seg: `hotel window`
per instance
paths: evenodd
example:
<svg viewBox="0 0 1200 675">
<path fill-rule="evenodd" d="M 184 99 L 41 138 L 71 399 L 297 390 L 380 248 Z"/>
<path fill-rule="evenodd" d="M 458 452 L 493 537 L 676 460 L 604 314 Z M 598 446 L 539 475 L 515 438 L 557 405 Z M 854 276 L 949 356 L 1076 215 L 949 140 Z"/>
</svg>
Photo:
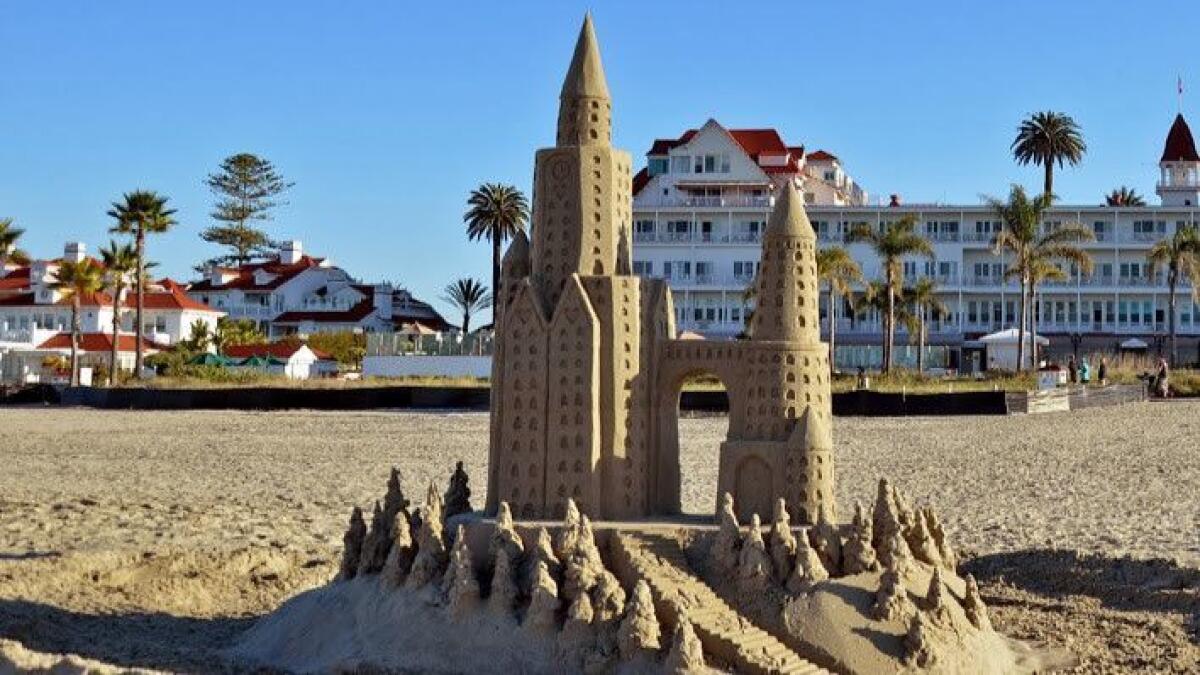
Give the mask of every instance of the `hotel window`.
<svg viewBox="0 0 1200 675">
<path fill-rule="evenodd" d="M 691 157 L 688 155 L 671 156 L 671 173 L 678 174 L 686 174 L 690 172 L 691 164 Z"/>
<path fill-rule="evenodd" d="M 663 265 L 664 278 L 669 279 L 675 278 L 678 279 L 688 279 L 691 275 L 691 261 L 666 261 Z"/>
<path fill-rule="evenodd" d="M 695 269 L 697 277 L 711 277 L 713 273 L 713 263 L 710 261 L 697 261 L 695 265 Z"/>
<path fill-rule="evenodd" d="M 904 277 L 911 278 L 916 277 L 917 273 L 917 267 L 915 261 L 903 261 L 903 273 Z"/>
<path fill-rule="evenodd" d="M 752 261 L 735 261 L 733 265 L 734 271 L 734 275 L 737 279 L 744 280 L 748 280 L 754 277 L 756 271 L 757 263 Z"/>
<path fill-rule="evenodd" d="M 654 176 L 667 173 L 669 166 L 669 159 L 660 157 L 658 158 L 650 158 L 648 162 L 648 172 L 650 176 Z"/>
<path fill-rule="evenodd" d="M 742 321 L 741 314 L 742 311 L 740 307 L 734 306 L 729 309 L 730 322 L 739 323 Z"/>
<path fill-rule="evenodd" d="M 632 264 L 632 268 L 634 275 L 643 276 L 651 276 L 653 273 L 653 265 L 652 261 L 644 261 L 634 260 Z"/>
<path fill-rule="evenodd" d="M 730 169 L 730 162 L 728 154 L 709 154 L 705 155 L 696 155 L 694 165 L 696 173 L 729 173 Z"/>
<path fill-rule="evenodd" d="M 824 180 L 828 182 L 836 182 L 836 171 L 825 171 L 823 175 Z"/>
<path fill-rule="evenodd" d="M 1011 323 L 1015 321 L 1016 311 L 1016 302 L 1010 300 L 1005 303 L 1005 316 L 1004 321 Z M 997 302 L 997 309 L 995 319 L 998 322 L 1002 321 L 1001 320 L 999 309 L 999 305 Z"/>
<path fill-rule="evenodd" d="M 667 221 L 667 228 L 668 234 L 677 236 L 682 235 L 687 235 L 690 230 L 690 221 L 684 220 Z"/>
<path fill-rule="evenodd" d="M 1120 301 L 1118 304 L 1118 324 L 1123 325 L 1128 323 L 1129 318 L 1128 305 L 1127 301 Z"/>
</svg>

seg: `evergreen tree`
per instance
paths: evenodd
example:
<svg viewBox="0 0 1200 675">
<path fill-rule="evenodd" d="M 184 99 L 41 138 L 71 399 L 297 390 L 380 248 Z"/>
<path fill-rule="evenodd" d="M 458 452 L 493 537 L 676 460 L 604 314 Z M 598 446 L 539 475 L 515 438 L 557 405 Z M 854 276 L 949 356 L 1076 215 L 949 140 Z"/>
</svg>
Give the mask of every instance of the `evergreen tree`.
<svg viewBox="0 0 1200 675">
<path fill-rule="evenodd" d="M 207 176 L 205 183 L 218 199 L 210 216 L 219 223 L 200 233 L 204 241 L 221 245 L 229 249 L 229 253 L 206 261 L 211 264 L 242 265 L 254 259 L 271 256 L 276 246 L 264 231 L 255 227 L 256 223 L 272 220 L 271 210 L 285 204 L 277 198 L 295 184 L 285 180 L 270 161 L 249 153 L 240 153 L 224 159 L 218 172 Z"/>
</svg>

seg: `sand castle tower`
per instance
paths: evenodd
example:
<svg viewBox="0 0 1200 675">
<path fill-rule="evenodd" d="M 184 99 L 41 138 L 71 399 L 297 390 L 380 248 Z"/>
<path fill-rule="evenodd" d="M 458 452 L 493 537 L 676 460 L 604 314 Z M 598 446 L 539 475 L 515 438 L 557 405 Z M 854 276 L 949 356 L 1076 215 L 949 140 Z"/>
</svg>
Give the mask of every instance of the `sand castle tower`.
<svg viewBox="0 0 1200 675">
<path fill-rule="evenodd" d="M 819 341 L 815 235 L 794 184 L 781 186 L 765 238 L 752 340 L 711 343 L 675 339 L 670 291 L 662 280 L 632 276 L 630 258 L 632 174 L 630 154 L 611 148 L 611 101 L 590 16 L 585 19 L 561 93 L 555 147 L 536 152 L 531 240 L 519 234 L 505 254 L 497 298 L 487 510 L 506 500 L 519 518 L 561 517 L 568 497 L 595 518 L 616 519 L 677 513 L 680 508 L 678 401 L 683 379 L 697 372 L 713 372 L 725 382 L 730 400 L 730 429 L 721 447 L 718 494 L 734 494 L 740 516 L 769 515 L 775 498 L 787 498 L 795 522 L 813 523 L 822 509 L 833 515 L 828 349 Z"/>
</svg>

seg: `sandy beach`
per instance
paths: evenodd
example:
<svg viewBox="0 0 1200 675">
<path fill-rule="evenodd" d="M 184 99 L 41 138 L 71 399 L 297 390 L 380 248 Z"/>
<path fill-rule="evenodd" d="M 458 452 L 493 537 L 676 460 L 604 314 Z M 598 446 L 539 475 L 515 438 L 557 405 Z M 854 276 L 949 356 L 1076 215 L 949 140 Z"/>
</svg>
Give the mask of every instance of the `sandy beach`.
<svg viewBox="0 0 1200 675">
<path fill-rule="evenodd" d="M 462 460 L 472 480 L 475 505 L 482 504 L 487 450 L 487 414 L 342 413 L 134 412 L 28 408 L 0 411 L 0 653 L 67 653 L 124 667 L 196 671 L 221 671 L 217 654 L 254 621 L 293 594 L 325 582 L 334 572 L 347 513 L 381 495 L 389 467 L 399 466 L 409 498 L 419 496 L 431 480 L 442 490 L 455 460 Z M 1200 403 L 1170 403 L 1025 417 L 838 419 L 835 428 L 839 506 L 845 517 L 856 500 L 871 501 L 878 477 L 887 476 L 915 502 L 932 504 L 944 520 L 951 542 L 966 555 L 965 570 L 976 575 L 999 629 L 1015 637 L 1064 649 L 1082 660 L 1074 672 L 1196 672 L 1200 667 L 1200 450 Z M 723 416 L 682 420 L 684 510 L 709 514 L 715 497 L 717 446 L 727 427 Z"/>
</svg>

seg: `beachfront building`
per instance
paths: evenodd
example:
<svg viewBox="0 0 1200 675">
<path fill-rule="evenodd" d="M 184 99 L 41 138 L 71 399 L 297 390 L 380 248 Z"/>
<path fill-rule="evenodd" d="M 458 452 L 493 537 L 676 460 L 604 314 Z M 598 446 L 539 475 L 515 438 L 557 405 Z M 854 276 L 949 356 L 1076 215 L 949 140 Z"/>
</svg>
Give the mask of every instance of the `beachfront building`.
<svg viewBox="0 0 1200 675">
<path fill-rule="evenodd" d="M 321 332 L 390 332 L 416 322 L 435 331 L 446 331 L 450 326 L 441 315 L 428 304 L 413 297 L 409 292 L 386 283 L 363 284 L 325 258 L 312 257 L 304 253 L 301 242 L 291 241 L 284 244 L 277 259 L 246 264 L 236 267 L 210 266 L 202 279 L 192 282 L 187 289 L 188 294 L 199 301 L 228 313 L 230 319 L 250 319 L 271 338 L 293 335 L 303 336 Z"/>
<path fill-rule="evenodd" d="M 710 338 L 733 338 L 742 332 L 753 303 L 744 293 L 756 273 L 762 230 L 772 203 L 772 188 L 782 180 L 798 181 L 808 203 L 806 207 L 821 246 L 845 245 L 870 279 L 881 278 L 880 262 L 865 244 L 845 244 L 846 233 L 858 222 L 878 228 L 905 215 L 913 215 L 937 252 L 934 259 L 907 259 L 903 264 L 905 280 L 933 277 L 949 312 L 930 318 L 929 327 L 934 365 L 970 369 L 975 363 L 959 361 L 964 353 L 970 358 L 979 336 L 1016 325 L 1019 309 L 1019 286 L 1003 277 L 1008 260 L 991 252 L 991 241 L 1002 224 L 986 205 L 904 204 L 896 197 L 886 205 L 871 205 L 838 163 L 833 173 L 804 171 L 809 162 L 795 163 L 794 149 L 772 142 L 770 152 L 752 142 L 765 134 L 727 131 L 712 122 L 673 141 L 656 141 L 647 156 L 647 166 L 634 183 L 634 268 L 641 274 L 668 279 L 673 291 L 677 325 Z M 1117 349 L 1144 344 L 1157 351 L 1164 343 L 1168 324 L 1168 294 L 1165 269 L 1148 264 L 1146 254 L 1156 241 L 1200 220 L 1200 159 L 1186 121 L 1179 115 L 1170 129 L 1160 161 L 1159 206 L 1057 205 L 1048 211 L 1042 227 L 1048 230 L 1078 221 L 1093 231 L 1096 241 L 1084 245 L 1096 263 L 1091 275 L 1067 267 L 1068 280 L 1040 286 L 1036 305 L 1037 331 L 1049 339 L 1051 353 Z M 837 363 L 843 367 L 877 364 L 882 322 L 874 312 L 855 315 L 844 301 L 834 308 L 838 340 Z M 1200 308 L 1190 300 L 1191 280 L 1183 281 L 1178 292 L 1176 321 L 1182 358 L 1194 359 L 1200 330 Z M 821 301 L 822 326 L 828 334 L 827 302 Z M 915 358 L 915 350 L 898 349 L 899 358 Z M 830 192 L 823 186 L 855 185 Z M 897 342 L 908 342 L 901 329 Z"/>
<path fill-rule="evenodd" d="M 335 376 L 338 372 L 338 365 L 331 355 L 298 342 L 281 341 L 269 344 L 251 345 L 233 345 L 225 348 L 221 356 L 228 361 L 227 367 L 253 370 L 257 369 L 267 374 L 280 375 L 288 379 L 301 380 Z"/>
<path fill-rule="evenodd" d="M 25 380 L 38 369 L 37 363 L 44 357 L 59 355 L 70 348 L 71 304 L 54 286 L 55 273 L 63 260 L 78 262 L 88 257 L 86 246 L 78 241 L 65 244 L 63 257 L 31 261 L 28 265 L 9 265 L 0 279 L 0 362 L 8 362 L 3 367 L 3 381 Z M 199 321 L 213 331 L 223 313 L 188 296 L 181 285 L 169 279 L 148 282 L 144 296 L 143 331 L 146 354 L 159 351 L 191 336 L 194 325 Z M 82 361 L 86 367 L 99 358 L 107 366 L 113 339 L 112 331 L 113 313 L 118 310 L 110 293 L 100 292 L 81 299 L 80 313 Z M 119 304 L 120 330 L 117 336 L 118 358 L 124 369 L 132 369 L 134 365 L 136 300 L 131 289 Z"/>
</svg>

